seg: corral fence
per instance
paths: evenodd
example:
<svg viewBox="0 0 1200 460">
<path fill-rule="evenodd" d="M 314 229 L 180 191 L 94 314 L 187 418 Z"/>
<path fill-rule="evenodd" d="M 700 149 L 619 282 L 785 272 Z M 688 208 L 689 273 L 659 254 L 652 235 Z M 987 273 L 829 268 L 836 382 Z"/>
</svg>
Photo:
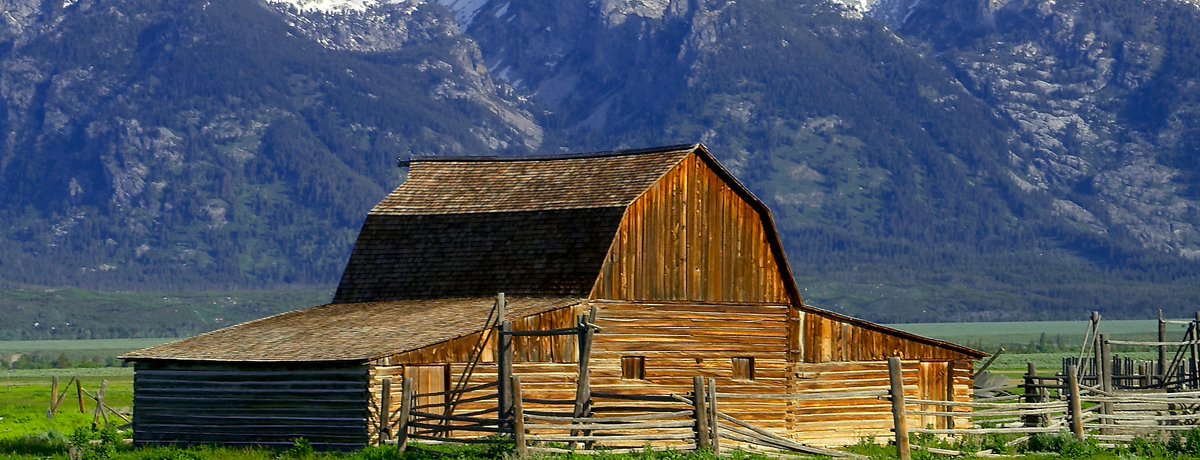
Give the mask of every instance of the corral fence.
<svg viewBox="0 0 1200 460">
<path fill-rule="evenodd" d="M 775 395 L 719 393 L 715 379 L 693 378 L 693 391 L 683 394 L 628 394 L 588 391 L 585 397 L 574 399 L 543 399 L 522 395 L 520 376 L 511 376 L 509 386 L 509 417 L 498 417 L 499 408 L 456 414 L 448 410 L 450 400 L 465 394 L 495 387 L 495 382 L 447 392 L 421 394 L 413 391 L 416 387 L 411 378 L 402 379 L 400 410 L 389 411 L 390 380 L 385 378 L 380 399 L 380 444 L 396 444 L 401 450 L 412 447 L 410 440 L 438 443 L 513 443 L 519 457 L 545 452 L 610 453 L 636 452 L 651 448 L 668 448 L 685 451 L 708 450 L 720 454 L 723 444 L 752 452 L 790 452 L 838 457 L 865 458 L 856 454 L 802 444 L 719 410 L 719 400 L 772 399 L 825 400 L 883 396 L 887 391 L 823 392 L 819 395 Z M 443 397 L 446 402 L 420 404 L 421 399 Z M 469 399 L 458 399 L 459 403 L 476 402 Z M 394 440 L 387 436 L 396 432 Z"/>
<path fill-rule="evenodd" d="M 1154 389 L 1179 391 L 1200 389 L 1200 311 L 1194 320 L 1178 320 L 1164 319 L 1160 311 L 1158 321 L 1158 336 L 1156 341 L 1111 340 L 1099 332 L 1101 317 L 1099 313 L 1093 311 L 1078 357 L 1064 357 L 1061 370 L 1065 375 L 1068 366 L 1074 365 L 1080 384 L 1100 387 L 1106 378 L 1110 380 L 1113 389 L 1126 389 L 1139 390 Z M 1157 359 L 1137 359 L 1116 356 L 1111 353 L 1112 345 L 1127 349 L 1157 350 Z M 1182 325 L 1186 327 L 1183 337 L 1177 341 L 1168 341 L 1168 325 Z"/>
<path fill-rule="evenodd" d="M 889 358 L 891 389 L 888 395 L 881 398 L 891 400 L 894 426 L 894 439 L 900 460 L 909 460 L 913 448 L 949 455 L 989 455 L 992 451 L 967 452 L 910 445 L 909 434 L 921 434 L 949 438 L 970 436 L 979 437 L 998 434 L 1012 436 L 1005 445 L 1009 447 L 1028 441 L 1035 434 L 1068 432 L 1079 440 L 1094 439 L 1107 446 L 1131 441 L 1135 438 L 1164 439 L 1176 432 L 1190 430 L 1200 425 L 1200 391 L 1129 389 L 1113 389 L 1111 367 L 1102 366 L 1099 378 L 1099 387 L 1080 383 L 1076 366 L 1070 364 L 1064 373 L 1053 375 L 1037 375 L 1032 363 L 1019 385 L 991 390 L 986 397 L 980 396 L 971 401 L 925 400 L 905 397 L 899 358 Z M 945 417 L 947 428 L 909 427 L 908 420 L 913 416 Z M 969 417 L 970 423 L 954 427 L 953 419 Z"/>
</svg>

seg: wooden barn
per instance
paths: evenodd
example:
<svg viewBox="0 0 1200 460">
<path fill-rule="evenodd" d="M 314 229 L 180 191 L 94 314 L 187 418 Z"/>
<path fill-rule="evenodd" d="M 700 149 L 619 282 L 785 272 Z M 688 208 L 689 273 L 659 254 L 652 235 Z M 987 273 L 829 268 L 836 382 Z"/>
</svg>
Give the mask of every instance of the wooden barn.
<svg viewBox="0 0 1200 460">
<path fill-rule="evenodd" d="M 718 391 L 755 397 L 722 401 L 722 410 L 757 427 L 812 445 L 845 445 L 868 436 L 889 437 L 892 422 L 888 403 L 868 394 L 889 387 L 887 357 L 903 357 L 905 393 L 924 400 L 969 400 L 973 362 L 982 352 L 803 305 L 767 208 L 730 175 L 701 144 L 641 150 L 544 157 L 421 158 L 412 160 L 407 180 L 369 212 L 332 303 L 270 317 L 124 355 L 136 364 L 133 435 L 136 443 L 290 445 L 297 436 L 326 448 L 356 448 L 380 438 L 380 400 L 390 400 L 389 415 L 399 407 L 399 384 L 383 397 L 383 379 L 413 378 L 425 410 L 467 415 L 494 414 L 505 385 L 494 385 L 508 346 L 525 396 L 549 401 L 576 399 L 581 374 L 589 391 L 631 394 L 683 394 L 693 389 L 693 376 L 715 378 Z M 568 330 L 584 324 L 590 332 L 586 335 L 514 335 L 508 345 L 495 330 L 532 331 Z M 955 419 L 922 416 L 908 424 L 947 426 Z"/>
</svg>

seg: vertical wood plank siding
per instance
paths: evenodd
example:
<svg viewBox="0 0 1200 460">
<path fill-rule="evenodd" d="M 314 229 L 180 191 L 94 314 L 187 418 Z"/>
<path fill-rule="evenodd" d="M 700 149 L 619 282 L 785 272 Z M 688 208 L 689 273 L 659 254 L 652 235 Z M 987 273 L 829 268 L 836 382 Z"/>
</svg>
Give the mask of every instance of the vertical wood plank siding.
<svg viewBox="0 0 1200 460">
<path fill-rule="evenodd" d="M 767 229 L 761 215 L 722 179 L 697 155 L 691 155 L 664 176 L 628 207 L 592 292 L 593 299 L 646 300 L 689 300 L 715 302 L 789 302 L 789 297 L 776 257 L 767 239 Z"/>
<path fill-rule="evenodd" d="M 296 438 L 302 437 L 316 447 L 326 449 L 354 449 L 363 447 L 368 440 L 368 366 L 363 363 L 234 363 L 149 361 L 135 363 L 133 441 L 139 445 L 193 445 L 197 444 L 256 445 L 275 447 L 290 447 Z"/>
<path fill-rule="evenodd" d="M 812 363 L 842 361 L 865 361 L 884 360 L 893 356 L 930 361 L 942 361 L 961 360 L 966 358 L 962 353 L 949 349 L 902 338 L 891 334 L 809 311 L 799 311 L 793 323 L 803 329 L 803 344 L 797 351 L 802 361 Z"/>
</svg>

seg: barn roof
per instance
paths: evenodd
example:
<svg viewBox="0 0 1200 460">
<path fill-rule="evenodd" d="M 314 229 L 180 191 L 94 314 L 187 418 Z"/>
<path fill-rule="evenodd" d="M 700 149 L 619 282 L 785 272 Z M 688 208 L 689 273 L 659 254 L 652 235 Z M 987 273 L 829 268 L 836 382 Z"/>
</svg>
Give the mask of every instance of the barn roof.
<svg viewBox="0 0 1200 460">
<path fill-rule="evenodd" d="M 294 311 L 251 321 L 186 339 L 131 352 L 120 357 L 127 360 L 150 359 L 269 362 L 308 361 L 362 361 L 375 359 L 466 336 L 484 329 L 486 321 L 495 302 L 495 297 L 479 298 L 431 299 L 362 303 L 329 304 Z M 508 318 L 519 318 L 581 303 L 585 299 L 571 298 L 518 298 L 508 297 L 506 309 Z"/>
<path fill-rule="evenodd" d="M 648 149 L 537 157 L 432 157 L 412 160 L 407 180 L 369 212 L 332 302 L 337 303 L 449 297 L 484 297 L 501 291 L 513 295 L 586 297 L 592 288 L 627 206 L 690 154 L 702 148 L 698 143 Z"/>
</svg>

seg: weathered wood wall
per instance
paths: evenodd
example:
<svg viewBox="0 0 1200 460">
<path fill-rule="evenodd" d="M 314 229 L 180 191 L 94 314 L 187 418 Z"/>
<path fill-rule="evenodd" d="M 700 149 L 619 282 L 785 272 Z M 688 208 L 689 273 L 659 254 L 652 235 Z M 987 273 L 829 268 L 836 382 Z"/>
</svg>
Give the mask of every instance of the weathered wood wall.
<svg viewBox="0 0 1200 460">
<path fill-rule="evenodd" d="M 801 442 L 822 446 L 836 446 L 854 444 L 864 438 L 884 440 L 892 435 L 892 418 L 890 402 L 875 396 L 852 395 L 839 397 L 837 393 L 856 392 L 883 392 L 889 390 L 890 380 L 886 361 L 857 361 L 859 362 L 789 363 L 789 370 L 793 377 L 788 383 L 788 395 L 806 395 L 806 399 L 789 400 L 788 405 L 788 435 Z M 905 397 L 936 400 L 971 401 L 971 388 L 972 362 L 931 362 L 905 359 L 902 363 Z M 909 426 L 946 428 L 949 422 L 947 417 L 909 415 Z M 969 426 L 970 419 L 965 412 L 963 417 L 955 417 L 953 424 L 958 427 Z M 921 410 L 944 411 L 946 406 L 920 405 Z M 969 408 L 957 408 L 953 411 L 969 411 Z"/>
<path fill-rule="evenodd" d="M 368 366 L 364 363 L 239 363 L 160 361 L 140 361 L 135 364 L 133 437 L 137 445 L 191 445 L 200 444 L 253 445 L 289 448 L 296 438 L 303 437 L 316 447 L 326 449 L 354 449 L 363 447 L 368 440 Z"/>
<path fill-rule="evenodd" d="M 684 302 L 638 302 L 599 300 L 593 302 L 598 312 L 596 323 L 604 329 L 595 335 L 591 358 L 591 386 L 594 391 L 633 394 L 684 394 L 692 391 L 692 377 L 701 376 L 717 379 L 718 392 L 753 394 L 785 394 L 787 381 L 787 314 L 789 307 L 785 304 L 747 304 Z M 721 410 L 735 417 L 781 433 L 785 428 L 785 401 L 781 399 L 747 399 L 722 403 Z M 621 379 L 621 357 L 644 356 L 644 380 Z M 735 380 L 733 358 L 754 357 L 755 380 Z"/>
<path fill-rule="evenodd" d="M 401 379 L 406 376 L 414 378 L 418 393 L 429 393 L 446 391 L 456 387 L 464 375 L 482 333 L 476 333 L 461 338 L 376 360 L 370 369 L 370 389 L 372 397 L 370 438 L 374 441 L 378 435 L 379 402 L 383 378 L 392 379 L 391 393 L 392 412 L 399 410 L 401 398 Z M 578 338 L 574 335 L 539 337 L 518 336 L 513 338 L 514 360 L 513 373 L 522 377 L 524 396 L 531 398 L 554 399 L 573 399 L 578 372 Z M 520 331 L 560 329 L 576 326 L 577 316 L 589 310 L 587 304 L 557 309 L 526 317 L 512 319 L 513 330 Z M 463 388 L 492 382 L 497 380 L 496 353 L 496 334 L 494 330 L 489 336 L 479 360 Z M 491 395 L 494 399 L 455 405 L 454 414 L 468 413 L 497 407 L 495 387 L 464 394 L 462 400 Z M 438 398 L 423 398 L 417 404 L 445 401 Z M 442 410 L 422 410 L 426 412 L 442 414 Z M 434 375 L 440 372 L 446 376 L 440 379 Z M 537 404 L 526 404 L 530 408 L 538 408 Z"/>
<path fill-rule="evenodd" d="M 802 334 L 793 338 L 802 339 L 793 346 L 795 360 L 812 363 L 846 361 L 868 361 L 885 360 L 889 357 L 897 356 L 907 359 L 918 359 L 930 361 L 944 361 L 970 359 L 960 352 L 943 347 L 917 341 L 872 328 L 866 325 L 852 323 L 838 318 L 810 311 L 798 310 L 793 313 L 793 322 Z"/>
<path fill-rule="evenodd" d="M 787 287 L 778 265 L 782 255 L 772 250 L 763 216 L 721 178 L 698 155 L 691 155 L 668 173 L 628 207 L 592 292 L 592 299 L 651 300 L 691 300 L 717 302 L 788 302 Z"/>
</svg>

